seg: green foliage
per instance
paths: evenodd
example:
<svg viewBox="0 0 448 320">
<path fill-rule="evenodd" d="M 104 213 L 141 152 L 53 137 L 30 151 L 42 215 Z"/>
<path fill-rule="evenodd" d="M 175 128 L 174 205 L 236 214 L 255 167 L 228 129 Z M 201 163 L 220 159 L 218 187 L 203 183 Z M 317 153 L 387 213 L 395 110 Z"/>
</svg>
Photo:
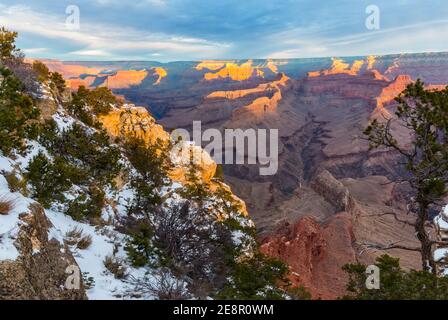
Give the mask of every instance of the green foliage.
<svg viewBox="0 0 448 320">
<path fill-rule="evenodd" d="M 78 220 L 86 218 L 92 219 L 100 216 L 104 205 L 105 197 L 103 189 L 107 186 L 114 187 L 114 178 L 121 172 L 121 166 L 119 162 L 121 154 L 118 148 L 110 144 L 107 135 L 102 131 L 97 131 L 75 124 L 69 129 L 60 133 L 54 120 L 50 120 L 43 125 L 39 137 L 39 142 L 44 145 L 54 160 L 49 159 L 41 152 L 29 162 L 26 177 L 32 188 L 32 195 L 47 208 L 57 201 L 63 203 L 67 201 L 63 194 L 76 184 L 82 190 L 77 198 L 68 202 L 67 214 Z"/>
<path fill-rule="evenodd" d="M 168 146 L 164 146 L 160 139 L 155 145 L 146 145 L 142 139 L 132 138 L 126 141 L 123 146 L 125 154 L 133 166 L 137 170 L 138 175 L 132 178 L 130 185 L 136 192 L 135 199 L 128 209 L 129 215 L 143 215 L 152 211 L 163 202 L 160 196 L 161 188 L 167 185 L 169 181 L 167 178 L 171 164 L 168 150 Z"/>
<path fill-rule="evenodd" d="M 73 166 L 67 163 L 64 159 L 57 157 L 51 162 L 42 152 L 39 152 L 30 162 L 27 169 L 26 177 L 27 181 L 31 184 L 32 188 L 31 195 L 45 207 L 50 207 L 52 202 L 57 201 L 63 202 L 65 199 L 63 193 L 70 189 L 73 184 L 82 180 L 85 173 Z"/>
<path fill-rule="evenodd" d="M 396 100 L 399 104 L 396 113 L 399 123 L 409 130 L 413 137 L 411 149 L 401 145 L 393 135 L 391 127 L 391 121 L 385 124 L 375 120 L 366 128 L 364 133 L 368 136 L 372 148 L 383 146 L 391 148 L 399 152 L 406 161 L 406 168 L 413 177 L 410 182 L 419 192 L 417 201 L 432 203 L 447 194 L 446 186 L 448 179 L 447 173 L 448 167 L 448 89 L 440 91 L 425 90 L 423 81 L 417 80 L 417 82 L 409 85 L 406 89 Z"/>
<path fill-rule="evenodd" d="M 100 115 L 107 114 L 111 109 L 111 105 L 117 104 L 117 100 L 110 90 L 104 87 L 101 87 L 90 90 L 81 85 L 73 96 L 72 102 L 68 105 L 68 110 L 76 117 L 87 125 L 98 127 L 99 124 L 95 121 L 91 114 Z"/>
<path fill-rule="evenodd" d="M 75 117 L 87 125 L 98 128 L 101 125 L 93 117 L 91 112 L 88 107 L 87 102 L 87 98 L 90 91 L 83 86 L 79 86 L 77 93 L 73 93 L 72 101 L 67 106 L 68 111 Z"/>
<path fill-rule="evenodd" d="M 88 290 L 94 288 L 95 284 L 95 280 L 94 277 L 91 276 L 90 277 L 88 272 L 82 272 L 83 283 L 86 290 Z"/>
<path fill-rule="evenodd" d="M 283 290 L 279 289 L 278 284 L 288 284 L 286 277 L 288 270 L 287 266 L 281 262 L 263 255 L 258 252 L 255 256 L 247 260 L 236 263 L 230 282 L 226 286 L 217 296 L 218 299 L 241 300 L 258 300 L 262 299 L 277 300 L 284 299 L 286 294 Z"/>
<path fill-rule="evenodd" d="M 133 166 L 142 177 L 144 179 L 151 182 L 153 184 L 158 188 L 165 186 L 167 183 L 166 177 L 171 166 L 169 155 L 169 146 L 165 146 L 161 140 L 157 140 L 156 144 L 148 145 L 141 139 L 135 138 L 129 138 L 124 144 L 124 152 L 127 157 Z"/>
<path fill-rule="evenodd" d="M 111 90 L 105 87 L 97 87 L 89 92 L 87 99 L 87 104 L 92 107 L 92 111 L 97 115 L 101 115 L 109 113 L 111 109 L 111 105 L 117 104 L 117 99 L 113 94 Z"/>
<path fill-rule="evenodd" d="M 63 158 L 57 157 L 52 161 L 45 156 L 42 152 L 39 152 L 30 162 L 27 168 L 26 178 L 32 187 L 31 195 L 44 206 L 48 208 L 53 202 L 58 201 L 62 202 L 66 200 L 63 193 L 69 190 L 72 185 L 85 179 L 85 172 L 67 163 Z"/>
<path fill-rule="evenodd" d="M 17 32 L 12 32 L 8 30 L 4 27 L 0 27 L 0 61 L 3 61 L 14 58 L 20 55 L 20 51 L 16 48 L 15 41 L 18 35 Z"/>
<path fill-rule="evenodd" d="M 431 251 L 433 246 L 430 237 L 425 228 L 425 224 L 429 217 L 430 206 L 436 204 L 447 195 L 448 173 L 448 88 L 440 91 L 426 90 L 422 81 L 418 80 L 407 86 L 405 91 L 396 99 L 398 106 L 395 114 L 397 119 L 388 119 L 385 123 L 375 120 L 365 129 L 364 133 L 369 139 L 371 148 L 385 147 L 394 150 L 403 160 L 408 175 L 405 179 L 413 190 L 412 199 L 412 206 L 416 215 L 415 232 L 421 244 L 422 265 L 424 270 L 435 269 Z M 396 138 L 395 127 L 403 128 L 409 132 L 411 137 L 410 146 L 403 143 Z"/>
<path fill-rule="evenodd" d="M 68 202 L 68 208 L 65 212 L 76 220 L 80 220 L 87 219 L 93 220 L 98 219 L 101 215 L 105 202 L 105 195 L 104 191 L 99 188 L 95 185 L 91 185 L 88 190 L 80 195 L 75 199 Z"/>
<path fill-rule="evenodd" d="M 105 132 L 101 130 L 94 131 L 77 124 L 75 124 L 69 129 L 59 133 L 55 122 L 51 120 L 46 123 L 41 133 L 39 141 L 46 147 L 53 156 L 62 158 L 68 163 L 74 164 L 83 170 L 87 172 L 90 179 L 85 179 L 82 183 L 95 182 L 101 184 L 112 184 L 114 179 L 119 173 L 121 169 L 119 162 L 121 154 L 119 148 L 109 143 L 109 138 Z"/>
<path fill-rule="evenodd" d="M 52 72 L 50 75 L 50 79 L 52 88 L 56 89 L 59 93 L 60 94 L 62 94 L 64 91 L 66 87 L 66 85 L 65 81 L 63 77 L 60 73 L 56 72 Z"/>
<path fill-rule="evenodd" d="M 205 200 L 210 196 L 209 184 L 204 181 L 202 181 L 199 170 L 199 167 L 191 157 L 189 164 L 188 173 L 187 171 L 186 178 L 187 182 L 183 189 L 181 193 L 184 198 L 192 200 L 196 202 L 201 206 Z"/>
<path fill-rule="evenodd" d="M 128 257 L 134 267 L 142 267 L 148 264 L 155 254 L 156 250 L 152 243 L 154 232 L 149 222 L 142 220 L 137 223 L 137 224 L 130 232 L 129 238 L 126 244 L 125 249 L 127 251 Z"/>
<path fill-rule="evenodd" d="M 412 270 L 408 271 L 401 269 L 398 259 L 385 255 L 377 258 L 375 265 L 380 269 L 380 289 L 376 290 L 374 289 L 370 290 L 366 288 L 366 266 L 359 264 L 349 264 L 342 267 L 349 274 L 349 281 L 347 287 L 348 295 L 343 299 L 368 300 L 444 300 L 448 299 L 448 277 L 439 277 L 427 271 L 420 271 Z"/>
<path fill-rule="evenodd" d="M 43 63 L 41 61 L 35 60 L 32 67 L 34 72 L 36 73 L 38 81 L 42 83 L 46 82 L 49 78 L 50 77 L 50 73 L 48 67 Z"/>
<path fill-rule="evenodd" d="M 294 286 L 296 287 L 289 288 L 287 291 L 288 296 L 289 296 L 294 300 L 311 300 L 312 297 L 310 293 L 305 287 L 301 286 Z"/>
<path fill-rule="evenodd" d="M 4 78 L 0 85 L 0 150 L 7 156 L 11 154 L 14 149 L 20 152 L 25 152 L 26 148 L 24 143 L 24 139 L 31 137 L 35 129 L 35 124 L 33 124 L 33 120 L 37 119 L 39 115 L 39 109 L 35 107 L 32 100 L 24 91 L 24 87 L 19 79 L 12 75 L 11 71 L 5 68 L 0 68 L 0 73 Z"/>
</svg>

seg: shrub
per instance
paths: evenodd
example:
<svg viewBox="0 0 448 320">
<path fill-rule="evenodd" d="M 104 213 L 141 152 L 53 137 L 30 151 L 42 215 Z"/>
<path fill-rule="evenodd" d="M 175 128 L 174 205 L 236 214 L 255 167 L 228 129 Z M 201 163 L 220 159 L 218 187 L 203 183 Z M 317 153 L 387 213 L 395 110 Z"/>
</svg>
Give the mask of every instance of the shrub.
<svg viewBox="0 0 448 320">
<path fill-rule="evenodd" d="M 36 73 L 38 81 L 42 83 L 47 81 L 49 79 L 50 73 L 48 67 L 43 63 L 41 61 L 35 60 L 33 63 L 33 71 Z"/>
<path fill-rule="evenodd" d="M 76 227 L 66 233 L 65 238 L 64 240 L 67 245 L 74 246 L 81 250 L 86 249 L 92 244 L 92 236 L 90 235 L 84 235 L 84 231 L 80 228 Z"/>
<path fill-rule="evenodd" d="M 111 90 L 105 87 L 97 87 L 89 92 L 87 99 L 87 104 L 91 107 L 94 114 L 96 115 L 100 115 L 109 113 L 111 109 L 111 105 L 117 104 L 117 99 L 113 94 Z"/>
<path fill-rule="evenodd" d="M 273 300 L 284 299 L 286 295 L 284 291 L 278 288 L 278 284 L 288 284 L 286 277 L 288 270 L 287 266 L 278 260 L 270 258 L 257 252 L 253 257 L 235 264 L 233 273 L 229 282 L 217 295 L 218 299 L 254 300 L 265 299 Z"/>
<path fill-rule="evenodd" d="M 142 279 L 135 279 L 131 280 L 135 286 L 137 291 L 144 292 L 156 297 L 160 300 L 187 300 L 192 298 L 188 291 L 186 287 L 186 283 L 174 277 L 171 272 L 168 268 L 160 268 L 150 273 L 152 274 L 147 275 Z"/>
<path fill-rule="evenodd" d="M 68 110 L 76 117 L 87 125 L 97 127 L 101 126 L 91 115 L 101 115 L 109 113 L 113 105 L 118 103 L 116 98 L 109 89 L 102 87 L 96 88 L 92 90 L 87 89 L 85 86 L 80 86 L 77 91 L 73 96 L 72 102 L 68 105 Z"/>
<path fill-rule="evenodd" d="M 80 86 L 77 92 L 73 94 L 72 100 L 67 107 L 68 110 L 73 116 L 89 126 L 96 127 L 97 129 L 101 125 L 93 118 L 92 113 L 88 110 L 87 105 L 86 98 L 88 94 L 88 90 L 84 86 Z"/>
<path fill-rule="evenodd" d="M 123 279 L 126 278 L 127 274 L 127 269 L 122 260 L 119 259 L 113 256 L 107 256 L 104 261 L 104 265 L 106 268 L 108 270 L 113 274 L 115 278 L 119 279 Z"/>
<path fill-rule="evenodd" d="M 210 197 L 210 193 L 209 186 L 205 181 L 201 181 L 199 174 L 199 166 L 192 161 L 189 164 L 188 171 L 186 175 L 187 183 L 181 192 L 181 194 L 184 198 L 192 200 L 196 202 L 201 206 L 206 199 Z"/>
<path fill-rule="evenodd" d="M 20 55 L 20 50 L 16 48 L 15 41 L 18 35 L 17 32 L 13 32 L 8 30 L 4 27 L 0 27 L 0 61 L 3 61 L 14 58 Z"/>
<path fill-rule="evenodd" d="M 8 184 L 8 186 L 11 192 L 19 192 L 24 195 L 27 196 L 28 192 L 27 191 L 27 184 L 25 179 L 20 179 L 17 175 L 16 171 L 14 169 L 14 171 L 3 174 Z"/>
<path fill-rule="evenodd" d="M 14 207 L 14 200 L 5 196 L 0 196 L 0 215 L 7 215 L 11 212 Z"/>
<path fill-rule="evenodd" d="M 10 155 L 13 149 L 23 153 L 26 149 L 24 139 L 28 138 L 32 132 L 35 126 L 32 122 L 38 118 L 39 114 L 39 109 L 34 106 L 32 100 L 24 91 L 24 87 L 22 83 L 19 79 L 12 75 L 11 71 L 5 68 L 0 68 L 0 73 L 4 78 L 0 85 L 0 142 L 1 140 L 0 149 L 6 156 Z"/>
<path fill-rule="evenodd" d="M 287 290 L 288 296 L 289 296 L 294 300 L 310 300 L 312 297 L 310 293 L 305 287 L 301 286 L 294 286 L 296 287 L 292 287 Z"/>
<path fill-rule="evenodd" d="M 136 192 L 135 199 L 128 208 L 128 214 L 133 215 L 144 215 L 155 210 L 162 202 L 160 195 L 161 188 L 167 185 L 169 181 L 167 178 L 170 165 L 170 160 L 168 154 L 167 147 L 162 145 L 160 141 L 151 146 L 147 146 L 144 141 L 137 139 L 129 139 L 124 144 L 124 153 L 139 174 L 131 180 L 131 186 Z"/>
<path fill-rule="evenodd" d="M 64 241 L 69 245 L 76 245 L 76 244 L 81 237 L 82 237 L 83 231 L 81 228 L 77 227 L 76 227 L 72 229 L 65 234 L 65 238 Z"/>
<path fill-rule="evenodd" d="M 28 169 L 27 177 L 33 188 L 33 196 L 43 202 L 47 207 L 51 204 L 51 200 L 65 202 L 66 198 L 62 194 L 75 185 L 82 189 L 78 197 L 68 203 L 67 214 L 78 220 L 85 218 L 94 218 L 100 216 L 104 203 L 105 195 L 103 190 L 106 185 L 114 187 L 114 179 L 121 171 L 120 159 L 122 155 L 117 147 L 110 144 L 107 136 L 104 131 L 95 131 L 91 132 L 89 128 L 76 124 L 71 128 L 60 133 L 54 120 L 49 120 L 41 129 L 39 141 L 49 152 L 55 160 L 51 161 L 40 152 L 30 163 Z"/>
<path fill-rule="evenodd" d="M 344 299 L 357 300 L 444 300 L 448 299 L 448 277 L 438 276 L 428 271 L 404 270 L 400 267 L 399 259 L 386 255 L 377 258 L 375 265 L 380 269 L 380 288 L 377 290 L 370 290 L 366 288 L 366 266 L 361 264 L 349 264 L 342 267 L 349 274 L 349 281 L 347 287 L 349 294 L 343 297 Z"/>
<path fill-rule="evenodd" d="M 86 173 L 83 171 L 71 165 L 65 160 L 57 156 L 52 162 L 40 151 L 30 162 L 27 168 L 26 178 L 32 187 L 31 194 L 36 199 L 45 207 L 50 207 L 52 202 L 58 201 L 63 202 L 65 201 L 64 192 L 68 191 L 74 183 L 78 183 L 86 179 Z"/>
<path fill-rule="evenodd" d="M 78 163 L 80 168 L 88 173 L 89 179 L 83 183 L 87 183 L 89 180 L 101 184 L 112 184 L 112 180 L 118 175 L 121 169 L 119 162 L 121 155 L 120 150 L 109 143 L 109 136 L 103 131 L 88 132 L 90 130 L 77 124 L 75 124 L 69 129 L 59 133 L 56 125 L 53 120 L 45 124 L 45 126 L 41 133 L 39 141 L 50 151 L 52 155 L 62 158 L 69 163 Z"/>
<path fill-rule="evenodd" d="M 91 289 L 95 287 L 95 281 L 94 277 L 90 276 L 88 272 L 82 272 L 82 276 L 84 285 L 87 290 Z"/>
<path fill-rule="evenodd" d="M 63 77 L 60 73 L 56 72 L 52 72 L 50 75 L 51 87 L 57 90 L 59 94 L 62 94 L 64 91 L 66 87 L 66 83 Z"/>
<path fill-rule="evenodd" d="M 65 213 L 70 216 L 74 219 L 79 221 L 86 218 L 92 221 L 101 216 L 102 210 L 104 206 L 105 200 L 105 195 L 104 191 L 95 186 L 91 186 L 87 192 L 80 195 L 75 199 L 68 202 L 68 208 Z"/>
<path fill-rule="evenodd" d="M 88 248 L 89 248 L 92 243 L 92 236 L 90 235 L 83 235 L 79 240 L 76 246 L 77 246 L 78 249 L 84 250 Z"/>
<path fill-rule="evenodd" d="M 130 234 L 125 247 L 129 259 L 134 267 L 142 267 L 150 263 L 154 257 L 156 252 L 155 248 L 152 243 L 154 232 L 149 222 L 144 220 L 140 221 L 137 221 L 135 226 L 131 227 Z"/>
</svg>

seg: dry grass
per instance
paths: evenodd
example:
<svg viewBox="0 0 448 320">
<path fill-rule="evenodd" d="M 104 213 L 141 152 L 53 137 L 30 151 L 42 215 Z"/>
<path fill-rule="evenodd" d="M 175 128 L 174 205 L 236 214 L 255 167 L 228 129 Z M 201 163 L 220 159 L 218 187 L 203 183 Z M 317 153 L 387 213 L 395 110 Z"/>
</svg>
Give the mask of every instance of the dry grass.
<svg viewBox="0 0 448 320">
<path fill-rule="evenodd" d="M 26 181 L 25 179 L 21 179 L 17 177 L 16 171 L 12 171 L 4 174 L 5 179 L 7 180 L 8 186 L 11 192 L 19 192 L 26 196 L 27 196 L 28 192 L 27 193 Z"/>
<path fill-rule="evenodd" d="M 71 246 L 75 246 L 79 249 L 84 250 L 82 249 L 87 249 L 92 243 L 92 239 L 91 235 L 86 235 L 82 234 L 84 233 L 82 229 L 78 227 L 76 227 L 66 233 L 65 238 L 65 243 Z"/>
<path fill-rule="evenodd" d="M 104 261 L 104 265 L 108 271 L 109 270 L 115 277 L 115 278 L 120 279 L 126 278 L 127 274 L 127 269 L 123 262 L 119 259 L 116 258 L 112 256 L 107 256 Z"/>
<path fill-rule="evenodd" d="M 10 198 L 11 197 L 4 196 L 0 196 L 0 215 L 7 215 L 11 212 L 15 205 L 15 200 Z"/>
<path fill-rule="evenodd" d="M 86 235 L 81 237 L 77 244 L 77 248 L 81 249 L 82 250 L 89 248 L 92 243 L 92 236 L 90 235 Z"/>
</svg>

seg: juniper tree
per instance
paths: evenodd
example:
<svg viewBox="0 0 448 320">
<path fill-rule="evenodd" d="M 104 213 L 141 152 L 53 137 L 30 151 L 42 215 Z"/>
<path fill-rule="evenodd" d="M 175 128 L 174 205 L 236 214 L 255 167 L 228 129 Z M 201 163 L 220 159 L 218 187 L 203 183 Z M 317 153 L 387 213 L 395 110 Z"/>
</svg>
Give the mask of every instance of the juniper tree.
<svg viewBox="0 0 448 320">
<path fill-rule="evenodd" d="M 16 48 L 15 41 L 18 35 L 18 33 L 7 30 L 5 27 L 1 27 L 0 30 L 0 61 L 3 62 L 6 60 L 11 59 L 20 55 L 20 50 Z"/>
<path fill-rule="evenodd" d="M 343 270 L 349 275 L 349 280 L 347 284 L 347 294 L 341 298 L 349 300 L 444 300 L 448 299 L 448 277 L 440 277 L 427 271 L 405 270 L 400 266 L 399 259 L 386 255 L 376 258 L 375 264 L 381 271 L 380 276 L 381 284 L 379 289 L 373 290 L 366 288 L 366 283 L 367 277 L 366 272 L 366 266 L 358 263 L 344 265 Z"/>
<path fill-rule="evenodd" d="M 396 99 L 398 106 L 395 113 L 396 117 L 387 119 L 383 123 L 375 120 L 367 127 L 364 133 L 367 135 L 371 148 L 385 147 L 396 151 L 404 161 L 403 164 L 408 174 L 403 179 L 413 190 L 410 209 L 416 216 L 414 226 L 416 235 L 420 243 L 420 248 L 402 248 L 421 252 L 423 270 L 430 270 L 435 273 L 435 265 L 432 253 L 432 246 L 438 242 L 432 240 L 425 226 L 429 216 L 429 211 L 432 206 L 438 204 L 447 193 L 448 169 L 448 88 L 438 91 L 425 89 L 422 81 L 418 80 L 410 85 Z M 411 141 L 407 144 L 400 142 L 392 129 L 392 125 L 402 126 L 410 133 Z"/>
</svg>

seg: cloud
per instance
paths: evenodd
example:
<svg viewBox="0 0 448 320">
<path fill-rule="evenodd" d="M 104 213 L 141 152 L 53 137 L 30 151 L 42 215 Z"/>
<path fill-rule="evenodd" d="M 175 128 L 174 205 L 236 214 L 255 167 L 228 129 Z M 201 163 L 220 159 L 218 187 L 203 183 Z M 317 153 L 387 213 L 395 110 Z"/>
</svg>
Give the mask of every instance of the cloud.
<svg viewBox="0 0 448 320">
<path fill-rule="evenodd" d="M 366 8 L 371 2 L 367 0 L 352 1 L 342 0 L 336 3 L 332 0 L 243 0 L 208 1 L 200 0 L 75 0 L 81 11 L 81 29 L 72 31 L 65 27 L 66 7 L 74 2 L 70 0 L 0 0 L 0 22 L 20 32 L 19 43 L 24 48 L 49 48 L 40 55 L 65 59 L 76 59 L 86 57 L 96 59 L 123 60 L 152 58 L 156 52 L 163 61 L 182 60 L 261 58 L 267 57 L 290 58 L 325 56 L 375 54 L 406 52 L 441 51 L 447 49 L 444 40 L 448 34 L 445 20 L 448 15 L 448 2 L 444 0 L 402 0 L 398 1 L 382 0 L 374 1 L 381 11 L 381 31 L 368 31 L 365 26 Z"/>
<path fill-rule="evenodd" d="M 219 55 L 220 51 L 228 47 L 228 44 L 208 41 L 200 38 L 195 38 L 174 34 L 152 33 L 135 29 L 135 28 L 97 23 L 93 23 L 81 20 L 80 30 L 71 30 L 66 27 L 64 15 L 50 15 L 36 12 L 27 6 L 19 5 L 4 6 L 0 13 L 0 19 L 3 25 L 20 33 L 26 33 L 50 39 L 56 39 L 64 41 L 72 46 L 78 46 L 78 50 L 68 51 L 69 55 L 92 56 L 109 58 L 151 54 L 153 51 L 166 54 L 187 55 L 202 55 L 211 57 Z M 64 46 L 64 42 L 59 45 Z"/>
<path fill-rule="evenodd" d="M 46 52 L 48 51 L 48 48 L 26 48 L 21 50 L 28 55 L 34 55 Z"/>
<path fill-rule="evenodd" d="M 83 56 L 90 56 L 103 57 L 107 57 L 112 55 L 108 52 L 101 50 L 76 50 L 78 51 L 73 51 L 68 53 L 72 55 Z"/>
<path fill-rule="evenodd" d="M 169 0 L 135 0 L 131 2 L 127 2 L 125 3 L 121 0 L 95 0 L 96 3 L 100 5 L 107 6 L 113 5 L 116 6 L 118 5 L 121 6 L 125 5 L 130 6 L 136 7 L 151 6 L 162 7 L 167 5 L 168 1 Z"/>
<path fill-rule="evenodd" d="M 326 56 L 350 56 L 376 54 L 409 53 L 435 51 L 444 51 L 448 50 L 448 45 L 439 39 L 447 38 L 448 32 L 448 20 L 437 20 L 433 21 L 382 29 L 375 31 L 368 31 L 360 33 L 333 37 L 311 36 L 298 30 L 273 36 L 274 38 L 281 39 L 280 42 L 284 47 L 282 50 L 274 51 L 268 54 L 267 57 L 274 58 L 288 58 Z"/>
</svg>

